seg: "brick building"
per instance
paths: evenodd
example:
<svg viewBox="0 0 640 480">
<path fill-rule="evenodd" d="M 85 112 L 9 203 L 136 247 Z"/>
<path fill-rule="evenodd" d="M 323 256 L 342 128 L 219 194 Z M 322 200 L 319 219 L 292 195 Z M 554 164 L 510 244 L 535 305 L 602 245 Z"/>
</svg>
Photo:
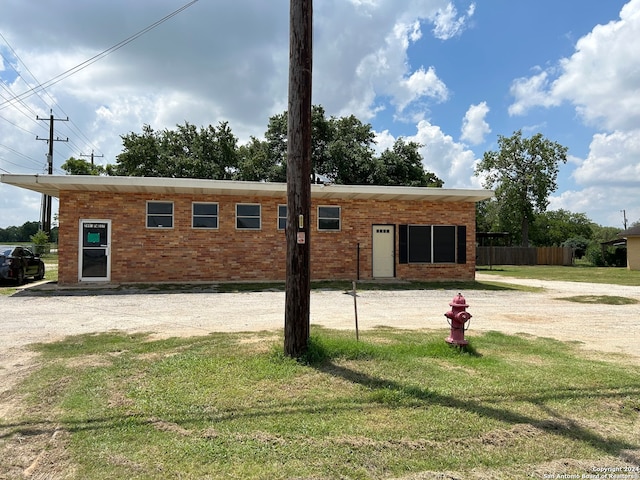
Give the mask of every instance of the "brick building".
<svg viewBox="0 0 640 480">
<path fill-rule="evenodd" d="M 265 281 L 285 280 L 286 184 L 139 177 L 55 176 L 6 174 L 0 178 L 2 182 L 59 198 L 59 284 L 102 281 L 116 283 L 158 282 Z M 311 231 L 304 234 L 311 247 L 311 279 L 343 280 L 393 278 L 407 280 L 473 280 L 475 275 L 475 203 L 491 197 L 492 191 L 412 187 L 312 185 Z"/>
</svg>

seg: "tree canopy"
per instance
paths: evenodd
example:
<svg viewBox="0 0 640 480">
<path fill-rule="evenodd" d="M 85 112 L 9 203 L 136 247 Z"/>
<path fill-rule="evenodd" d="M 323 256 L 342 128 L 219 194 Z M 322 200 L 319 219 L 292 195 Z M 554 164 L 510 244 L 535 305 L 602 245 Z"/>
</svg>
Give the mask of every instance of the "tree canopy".
<svg viewBox="0 0 640 480">
<path fill-rule="evenodd" d="M 176 130 L 164 130 L 156 133 L 149 125 L 144 125 L 142 134 L 132 133 L 121 136 L 124 149 L 117 157 L 117 164 L 106 170 L 109 175 L 145 176 L 156 177 L 185 178 L 234 179 L 237 163 L 237 140 L 227 122 L 220 122 L 217 128 L 212 126 L 199 128 L 185 121 L 185 125 L 178 125 Z"/>
<path fill-rule="evenodd" d="M 252 136 L 247 144 L 238 146 L 238 141 L 227 122 L 220 122 L 217 127 L 198 128 L 187 122 L 173 130 L 154 131 L 150 125 L 144 125 L 140 134 L 132 132 L 122 136 L 123 152 L 117 156 L 116 165 L 109 165 L 101 171 L 77 164 L 83 161 L 71 158 L 67 161 L 65 171 L 74 174 L 101 174 L 131 176 L 148 176 L 282 182 L 286 182 L 288 116 L 286 111 L 270 117 L 263 141 Z M 365 184 L 427 186 L 441 187 L 444 182 L 435 175 L 425 170 L 419 150 L 421 145 L 398 138 L 392 148 L 387 149 L 377 156 L 374 149 L 375 137 L 371 125 L 363 123 L 354 116 L 327 118 L 322 106 L 312 106 L 312 172 L 314 182 L 324 181 L 339 184 Z"/>
<path fill-rule="evenodd" d="M 88 162 L 83 159 L 77 159 L 71 156 L 65 163 L 61 165 L 61 169 L 67 172 L 68 175 L 101 175 L 105 173 L 105 167 L 99 165 L 95 165 Z"/>
<path fill-rule="evenodd" d="M 491 208 L 496 208 L 492 215 L 497 216 L 507 231 L 513 231 L 519 228 L 521 233 L 521 242 L 524 247 L 529 245 L 529 227 L 537 214 L 546 211 L 549 195 L 557 189 L 557 177 L 560 163 L 567 163 L 567 148 L 545 138 L 539 133 L 529 138 L 522 138 L 522 133 L 519 129 L 510 137 L 498 136 L 499 151 L 486 151 L 482 160 L 477 164 L 475 174 L 484 177 L 483 184 L 486 188 L 495 188 L 496 198 Z"/>
</svg>

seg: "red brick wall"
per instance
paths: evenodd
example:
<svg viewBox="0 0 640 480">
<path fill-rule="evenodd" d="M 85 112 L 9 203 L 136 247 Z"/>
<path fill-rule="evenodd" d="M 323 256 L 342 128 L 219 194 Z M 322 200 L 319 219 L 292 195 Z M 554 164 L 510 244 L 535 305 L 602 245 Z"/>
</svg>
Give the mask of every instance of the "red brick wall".
<svg viewBox="0 0 640 480">
<path fill-rule="evenodd" d="M 286 198 L 164 194 L 116 194 L 105 192 L 64 192 L 60 193 L 59 222 L 59 283 L 64 284 L 78 283 L 79 219 L 111 219 L 111 281 L 115 283 L 156 282 L 239 281 L 285 280 L 286 233 L 277 229 L 277 206 L 286 203 Z M 396 278 L 411 280 L 473 280 L 475 273 L 475 204 L 468 202 L 423 202 L 326 199 L 313 200 L 310 239 L 312 279 L 356 279 L 358 271 L 358 243 L 360 247 L 360 279 L 372 279 L 372 224 L 392 224 L 396 226 Z M 398 264 L 398 228 L 400 224 L 467 225 L 467 264 Z M 146 202 L 151 200 L 174 202 L 174 225 L 172 229 L 146 229 Z M 217 230 L 191 229 L 192 206 L 193 202 L 215 202 L 219 204 L 219 226 Z M 235 207 L 236 203 L 261 203 L 262 230 L 235 230 Z M 317 205 L 341 206 L 341 232 L 317 231 Z"/>
</svg>

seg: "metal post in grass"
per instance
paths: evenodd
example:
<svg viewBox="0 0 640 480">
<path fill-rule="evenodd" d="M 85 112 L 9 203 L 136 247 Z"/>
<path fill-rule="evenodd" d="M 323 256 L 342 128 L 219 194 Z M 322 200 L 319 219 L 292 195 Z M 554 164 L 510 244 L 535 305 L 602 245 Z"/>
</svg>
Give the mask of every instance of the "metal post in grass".
<svg viewBox="0 0 640 480">
<path fill-rule="evenodd" d="M 312 63 L 312 0 L 290 0 L 290 46 L 287 157 L 287 219 L 286 236 L 287 244 L 286 267 L 285 335 L 284 346 L 285 354 L 291 357 L 298 358 L 307 352 L 310 330 L 310 223 L 311 201 L 311 121 Z"/>
<path fill-rule="evenodd" d="M 359 334 L 358 319 L 357 300 L 356 281 L 352 281 L 352 291 L 354 300 L 355 320 L 355 324 L 356 340 L 359 341 Z"/>
</svg>

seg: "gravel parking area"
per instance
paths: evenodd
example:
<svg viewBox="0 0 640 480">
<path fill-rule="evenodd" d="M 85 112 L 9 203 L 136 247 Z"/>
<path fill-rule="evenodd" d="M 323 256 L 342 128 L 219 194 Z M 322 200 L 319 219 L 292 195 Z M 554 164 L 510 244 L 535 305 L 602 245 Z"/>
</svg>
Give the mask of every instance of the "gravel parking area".
<svg viewBox="0 0 640 480">
<path fill-rule="evenodd" d="M 116 330 L 131 332 L 151 332 L 161 337 L 204 335 L 213 332 L 226 332 L 276 330 L 283 328 L 285 296 L 283 292 L 237 293 L 120 293 L 97 290 L 65 291 L 55 289 L 46 295 L 31 295 L 27 290 L 11 296 L 0 296 L 0 393 L 6 390 L 30 368 L 32 354 L 24 347 L 30 343 L 55 341 L 69 335 Z M 477 280 L 502 281 L 545 288 L 543 292 L 497 291 L 463 291 L 472 315 L 468 337 L 473 337 L 474 332 L 495 330 L 508 334 L 525 334 L 581 342 L 584 349 L 632 355 L 631 361 L 640 363 L 640 349 L 637 344 L 640 334 L 640 304 L 614 306 L 568 302 L 560 298 L 578 295 L 615 295 L 640 300 L 640 287 L 531 280 L 503 279 L 478 273 Z M 357 296 L 357 311 L 360 331 L 379 326 L 412 329 L 438 329 L 449 328 L 444 313 L 449 310 L 449 303 L 458 292 L 451 290 L 403 291 L 360 291 Z M 313 291 L 311 298 L 311 323 L 337 329 L 354 329 L 354 296 L 337 291 Z"/>
</svg>

